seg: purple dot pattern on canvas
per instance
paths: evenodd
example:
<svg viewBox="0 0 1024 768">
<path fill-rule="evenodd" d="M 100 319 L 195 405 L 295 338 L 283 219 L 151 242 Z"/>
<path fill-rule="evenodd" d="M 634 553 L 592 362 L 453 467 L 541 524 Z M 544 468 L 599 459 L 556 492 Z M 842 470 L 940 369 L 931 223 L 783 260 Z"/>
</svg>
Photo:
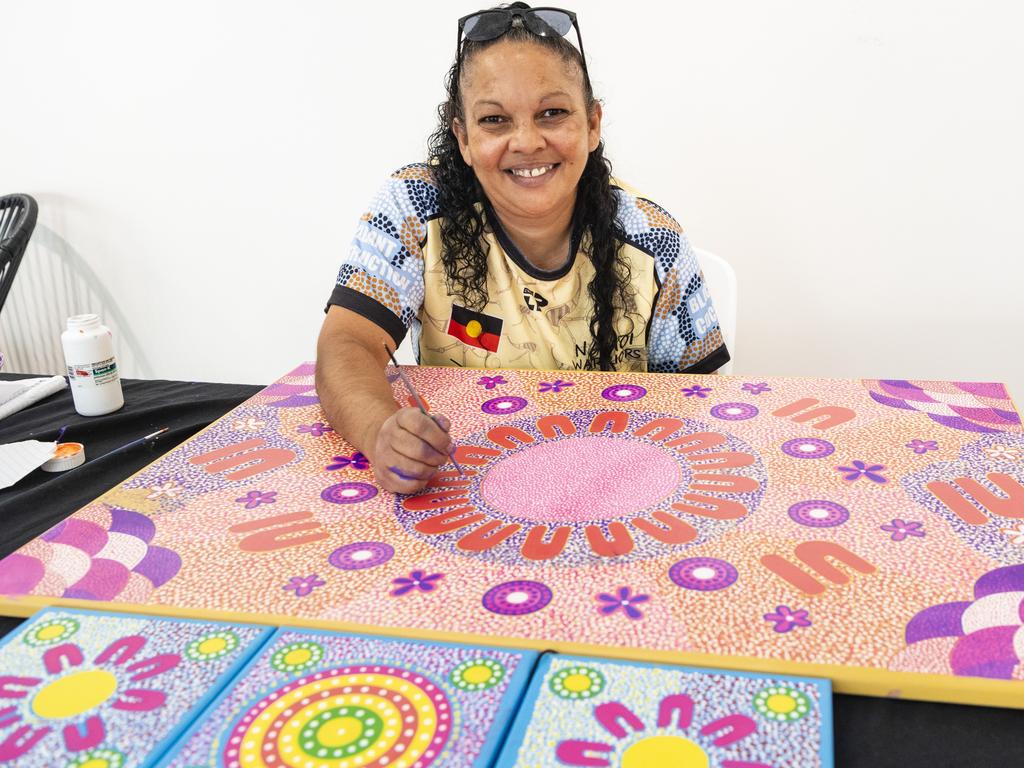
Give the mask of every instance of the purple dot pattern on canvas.
<svg viewBox="0 0 1024 768">
<path fill-rule="evenodd" d="M 492 588 L 484 595 L 482 600 L 484 608 L 493 613 L 504 615 L 523 615 L 533 613 L 542 609 L 549 604 L 553 596 L 552 590 L 546 585 L 538 581 L 518 580 L 502 583 Z"/>
<path fill-rule="evenodd" d="M 676 563 L 669 569 L 669 577 L 676 585 L 688 589 L 700 591 L 717 591 L 731 586 L 738 579 L 738 572 L 733 565 L 724 560 L 713 558 L 701 557 L 703 558 L 687 558 Z"/>
<path fill-rule="evenodd" d="M 647 390 L 642 386 L 630 384 L 621 384 L 605 388 L 601 394 L 604 399 L 616 402 L 629 402 L 641 399 L 647 394 Z"/>
<path fill-rule="evenodd" d="M 760 411 L 754 406 L 750 404 L 739 402 L 731 402 L 716 405 L 710 409 L 710 415 L 716 418 L 729 421 L 738 421 L 745 420 L 756 417 Z"/>
<path fill-rule="evenodd" d="M 521 410 L 527 406 L 528 402 L 525 398 L 514 396 L 502 396 L 485 401 L 481 406 L 481 410 L 485 413 L 492 415 L 502 415 L 514 413 Z"/>
<path fill-rule="evenodd" d="M 367 483 L 355 482 L 343 482 L 328 487 L 321 492 L 321 498 L 325 501 L 337 504 L 352 504 L 364 502 L 375 497 L 379 491 L 375 486 Z"/>
<path fill-rule="evenodd" d="M 817 438 L 797 438 L 784 442 L 781 447 L 782 451 L 793 458 L 806 459 L 818 459 L 826 457 L 834 453 L 835 449 L 833 444 L 825 440 Z"/>
<path fill-rule="evenodd" d="M 849 519 L 850 515 L 848 510 L 840 504 L 826 500 L 805 500 L 792 505 L 788 511 L 790 518 L 801 525 L 818 528 L 826 528 L 835 527 L 844 523 Z"/>
<path fill-rule="evenodd" d="M 391 560 L 395 552 L 394 548 L 388 543 L 382 542 L 363 541 L 345 545 L 333 551 L 328 558 L 328 562 L 334 567 L 344 570 L 359 570 L 371 568 L 381 565 Z"/>
</svg>

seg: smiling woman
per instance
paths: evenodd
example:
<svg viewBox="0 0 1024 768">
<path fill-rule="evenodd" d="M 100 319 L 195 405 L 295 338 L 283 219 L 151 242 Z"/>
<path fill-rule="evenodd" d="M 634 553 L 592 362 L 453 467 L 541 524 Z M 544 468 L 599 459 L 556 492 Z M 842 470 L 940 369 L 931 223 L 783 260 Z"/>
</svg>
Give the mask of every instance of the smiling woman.
<svg viewBox="0 0 1024 768">
<path fill-rule="evenodd" d="M 369 457 L 382 487 L 407 494 L 418 490 L 448 457 L 447 419 L 396 407 L 384 371 L 388 351 L 411 332 L 420 364 L 497 368 L 572 369 L 709 373 L 730 360 L 696 258 L 678 223 L 665 209 L 612 177 L 601 135 L 602 107 L 593 94 L 577 17 L 570 11 L 517 4 L 475 12 L 459 20 L 456 59 L 447 76 L 447 99 L 439 106 L 439 125 L 430 140 L 428 162 L 404 166 L 391 176 L 365 212 L 331 295 L 318 346 L 317 390 L 329 419 L 339 433 Z"/>
</svg>

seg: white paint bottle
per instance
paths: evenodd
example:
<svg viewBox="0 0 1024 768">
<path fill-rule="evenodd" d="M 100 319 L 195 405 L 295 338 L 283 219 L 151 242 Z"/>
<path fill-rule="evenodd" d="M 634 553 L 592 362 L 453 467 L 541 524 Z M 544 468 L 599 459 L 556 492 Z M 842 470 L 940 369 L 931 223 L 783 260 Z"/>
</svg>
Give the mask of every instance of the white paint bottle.
<svg viewBox="0 0 1024 768">
<path fill-rule="evenodd" d="M 124 403 L 123 395 L 115 357 L 111 331 L 100 320 L 97 314 L 84 314 L 68 317 L 67 326 L 61 337 L 69 382 L 76 411 L 83 416 L 95 416 L 107 414 L 120 409 Z"/>
</svg>

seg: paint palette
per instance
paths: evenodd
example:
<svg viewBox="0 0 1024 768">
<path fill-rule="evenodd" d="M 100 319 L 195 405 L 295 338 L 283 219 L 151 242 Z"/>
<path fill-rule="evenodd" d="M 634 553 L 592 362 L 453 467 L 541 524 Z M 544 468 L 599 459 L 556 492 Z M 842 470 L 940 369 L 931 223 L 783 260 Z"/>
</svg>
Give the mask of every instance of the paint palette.
<svg viewBox="0 0 1024 768">
<path fill-rule="evenodd" d="M 27 768 L 116 768 L 153 765 L 184 728 L 271 634 L 271 630 L 260 627 L 59 609 L 44 610 L 5 637 L 0 648 L 0 763 Z"/>
<path fill-rule="evenodd" d="M 172 607 L 193 617 L 398 633 L 422 639 L 471 642 L 830 678 L 839 691 L 1024 707 L 1024 432 L 1004 386 L 961 382 L 813 379 L 415 368 L 408 373 L 433 410 L 451 417 L 456 457 L 466 474 L 446 465 L 421 493 L 403 498 L 380 490 L 368 460 L 331 431 L 314 392 L 314 367 L 301 366 L 156 462 L 0 562 L 0 607 L 15 614 L 46 604 Z M 408 393 L 395 381 L 395 399 L 405 404 Z"/>
<path fill-rule="evenodd" d="M 201 765 L 228 768 L 271 768 L 275 766 L 327 766 L 331 768 L 463 768 L 492 765 L 535 663 L 535 653 L 282 629 L 169 753 L 161 768 L 184 768 Z"/>
<path fill-rule="evenodd" d="M 498 768 L 563 768 L 567 766 L 641 768 L 656 766 L 691 766 L 695 768 L 831 768 L 832 758 L 831 690 L 827 681 L 784 677 L 765 677 L 720 671 L 601 660 L 592 658 L 546 655 L 538 666 L 522 708 L 497 764 Z"/>
</svg>

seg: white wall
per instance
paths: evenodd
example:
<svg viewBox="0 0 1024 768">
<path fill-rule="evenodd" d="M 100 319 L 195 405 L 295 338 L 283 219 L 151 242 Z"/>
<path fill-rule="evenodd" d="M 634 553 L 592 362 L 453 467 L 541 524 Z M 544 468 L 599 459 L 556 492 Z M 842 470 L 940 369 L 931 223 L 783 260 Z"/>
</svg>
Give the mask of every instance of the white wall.
<svg viewBox="0 0 1024 768">
<path fill-rule="evenodd" d="M 1024 208 L 1023 10 L 1016 0 L 940 2 L 753 0 L 709 3 L 599 2 L 576 2 L 595 85 L 605 100 L 605 134 L 617 174 L 673 210 L 697 245 L 727 257 L 741 280 L 736 374 L 999 380 L 1024 398 L 1021 214 Z M 475 9 L 474 3 L 206 2 L 143 3 L 107 0 L 3 3 L 0 188 L 31 193 L 41 202 L 40 225 L 100 275 L 151 365 L 124 373 L 194 380 L 268 382 L 301 360 L 312 358 L 321 311 L 359 214 L 389 170 L 422 157 L 454 46 L 456 17 Z"/>
</svg>

